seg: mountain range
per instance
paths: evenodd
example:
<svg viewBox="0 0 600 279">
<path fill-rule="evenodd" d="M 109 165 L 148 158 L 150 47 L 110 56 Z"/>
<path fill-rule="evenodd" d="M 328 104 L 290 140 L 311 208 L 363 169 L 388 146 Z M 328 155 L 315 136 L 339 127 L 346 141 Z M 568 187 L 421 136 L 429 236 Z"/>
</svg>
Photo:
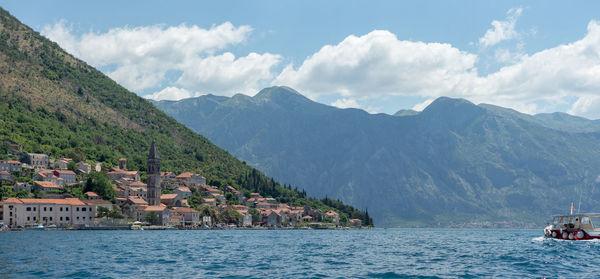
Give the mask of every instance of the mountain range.
<svg viewBox="0 0 600 279">
<path fill-rule="evenodd" d="M 600 122 L 562 113 L 528 115 L 509 109 L 487 104 L 476 105 L 464 99 L 438 98 L 421 112 L 401 110 L 394 115 L 368 113 L 359 109 L 341 109 L 314 102 L 289 87 L 273 87 L 264 89 L 252 97 L 240 94 L 229 97 L 208 95 L 176 101 L 153 102 L 161 110 L 246 162 L 281 181 L 306 190 L 309 195 L 338 199 L 362 209 L 368 208 L 376 223 L 386 226 L 442 226 L 475 221 L 503 222 L 508 221 L 542 223 L 552 214 L 567 212 L 572 202 L 586 211 L 600 210 L 600 189 L 595 190 L 600 171 Z"/>
</svg>

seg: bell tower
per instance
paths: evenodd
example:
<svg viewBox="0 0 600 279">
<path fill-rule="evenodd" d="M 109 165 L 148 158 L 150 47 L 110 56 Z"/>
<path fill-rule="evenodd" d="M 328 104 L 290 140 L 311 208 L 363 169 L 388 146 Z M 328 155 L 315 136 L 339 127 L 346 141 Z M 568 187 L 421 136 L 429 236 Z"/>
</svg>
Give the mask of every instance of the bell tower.
<svg viewBox="0 0 600 279">
<path fill-rule="evenodd" d="M 160 175 L 160 159 L 157 150 L 156 145 L 153 139 L 150 149 L 148 157 L 147 166 L 147 176 L 148 180 L 147 187 L 147 192 L 148 204 L 151 206 L 156 206 L 160 205 L 161 186 Z"/>
</svg>

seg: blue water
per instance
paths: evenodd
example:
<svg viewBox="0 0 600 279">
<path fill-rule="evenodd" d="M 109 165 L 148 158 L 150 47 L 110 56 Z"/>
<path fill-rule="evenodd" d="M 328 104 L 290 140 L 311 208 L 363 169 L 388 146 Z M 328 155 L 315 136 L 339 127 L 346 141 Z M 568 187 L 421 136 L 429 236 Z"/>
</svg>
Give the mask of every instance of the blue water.
<svg viewBox="0 0 600 279">
<path fill-rule="evenodd" d="M 445 229 L 375 229 L 371 230 L 298 230 L 248 231 L 236 230 L 214 231 L 46 231 L 0 232 L 0 278 L 27 277 L 112 278 L 179 278 L 183 277 L 308 278 L 342 277 L 365 278 L 456 278 L 499 277 L 520 278 L 543 277 L 598 278 L 600 274 L 600 241 L 566 241 L 546 240 L 540 237 L 542 230 L 479 230 Z"/>
</svg>

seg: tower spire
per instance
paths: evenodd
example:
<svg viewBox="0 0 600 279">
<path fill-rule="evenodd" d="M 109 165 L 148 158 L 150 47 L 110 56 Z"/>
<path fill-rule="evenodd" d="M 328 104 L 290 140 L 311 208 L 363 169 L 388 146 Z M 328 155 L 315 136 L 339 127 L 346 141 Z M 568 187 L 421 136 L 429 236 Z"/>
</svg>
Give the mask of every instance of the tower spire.
<svg viewBox="0 0 600 279">
<path fill-rule="evenodd" d="M 150 150 L 149 154 L 148 159 L 160 159 L 158 154 L 155 142 L 155 140 L 153 140 L 151 144 Z"/>
</svg>

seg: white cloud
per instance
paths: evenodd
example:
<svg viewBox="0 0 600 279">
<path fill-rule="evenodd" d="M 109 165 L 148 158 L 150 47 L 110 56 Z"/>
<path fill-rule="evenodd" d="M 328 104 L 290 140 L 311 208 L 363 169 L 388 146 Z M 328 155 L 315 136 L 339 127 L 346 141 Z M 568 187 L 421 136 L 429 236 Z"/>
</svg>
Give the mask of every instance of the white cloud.
<svg viewBox="0 0 600 279">
<path fill-rule="evenodd" d="M 600 96 L 587 95 L 585 96 L 579 97 L 577 101 L 573 104 L 571 108 L 568 112 L 570 114 L 579 115 L 583 115 L 588 117 L 592 119 L 600 119 Z"/>
<path fill-rule="evenodd" d="M 183 88 L 171 87 L 167 87 L 157 92 L 156 92 L 152 94 L 144 95 L 145 98 L 154 100 L 158 101 L 163 100 L 179 100 L 187 98 L 199 96 L 201 94 L 194 94 L 187 90 Z"/>
<path fill-rule="evenodd" d="M 330 104 L 333 106 L 344 109 L 345 108 L 360 108 L 360 106 L 357 101 L 353 99 L 341 98 L 342 99 L 338 99 L 332 103 Z"/>
<path fill-rule="evenodd" d="M 210 92 L 221 94 L 233 94 L 237 90 L 256 92 L 261 82 L 272 77 L 271 68 L 280 62 L 280 56 L 271 54 L 260 54 L 252 53 L 248 56 L 235 58 L 230 52 L 218 54 L 231 46 L 245 42 L 253 29 L 249 26 L 235 26 L 228 22 L 205 29 L 195 26 L 182 25 L 166 27 L 162 25 L 114 28 L 104 33 L 89 32 L 79 36 L 74 35 L 72 28 L 64 20 L 53 25 L 44 27 L 41 33 L 58 43 L 69 52 L 96 67 L 105 67 L 108 75 L 127 88 L 137 92 L 163 86 L 168 81 L 166 76 L 169 71 L 176 71 L 182 73 L 180 79 L 175 85 L 184 86 L 187 90 Z M 206 86 L 208 78 L 218 81 Z"/>
<path fill-rule="evenodd" d="M 300 90 L 310 95 L 337 93 L 345 97 L 371 97 L 383 95 L 427 95 L 434 96 L 453 91 L 462 79 L 477 75 L 474 66 L 477 56 L 459 50 L 448 44 L 401 41 L 393 34 L 387 31 L 375 30 L 361 37 L 349 36 L 337 45 L 327 45 L 304 61 L 300 67 L 296 69 L 290 64 L 286 67 L 273 83 L 281 85 L 287 85 Z"/>
<path fill-rule="evenodd" d="M 340 94 L 343 98 L 356 99 L 377 99 L 389 95 L 412 96 L 424 97 L 428 99 L 444 96 L 465 98 L 477 103 L 482 102 L 510 107 L 526 113 L 537 113 L 540 109 L 551 110 L 570 101 L 573 97 L 592 96 L 600 96 L 600 30 L 600 24 L 595 21 L 589 21 L 587 34 L 581 40 L 551 48 L 529 55 L 519 52 L 497 53 L 511 63 L 488 75 L 479 75 L 475 65 L 477 55 L 462 51 L 448 44 L 415 42 L 398 40 L 394 34 L 386 31 L 373 31 L 363 36 L 349 36 L 337 45 L 327 45 L 308 58 L 298 67 L 289 64 L 275 80 L 273 84 L 288 85 L 314 98 L 321 95 Z M 584 116 L 592 117 L 591 110 L 584 110 L 582 104 L 590 100 L 582 99 L 578 107 L 570 110 Z"/>
<path fill-rule="evenodd" d="M 488 29 L 485 33 L 484 36 L 479 39 L 479 44 L 484 47 L 492 46 L 502 41 L 511 39 L 515 38 L 519 35 L 515 30 L 515 25 L 522 12 L 522 8 L 512 8 L 507 13 L 507 17 L 505 21 L 497 21 L 495 20 L 491 23 L 493 27 L 492 29 Z"/>
<path fill-rule="evenodd" d="M 433 99 L 428 99 L 424 101 L 413 106 L 412 109 L 413 110 L 417 111 L 421 111 L 425 109 L 428 106 L 435 100 Z"/>
</svg>

